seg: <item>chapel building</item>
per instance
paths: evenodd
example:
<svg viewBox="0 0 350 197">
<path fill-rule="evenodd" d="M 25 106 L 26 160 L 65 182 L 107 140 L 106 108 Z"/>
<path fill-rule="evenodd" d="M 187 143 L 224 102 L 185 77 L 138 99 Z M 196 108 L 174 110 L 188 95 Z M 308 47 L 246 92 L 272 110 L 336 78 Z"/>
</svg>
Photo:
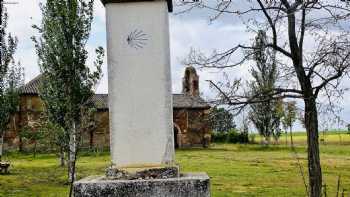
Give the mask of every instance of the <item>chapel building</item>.
<svg viewBox="0 0 350 197">
<path fill-rule="evenodd" d="M 181 94 L 173 94 L 173 110 L 174 134 L 175 144 L 176 148 L 181 148 L 199 146 L 208 147 L 210 140 L 210 132 L 207 117 L 211 107 L 200 95 L 199 84 L 199 77 L 194 67 L 190 66 L 186 68 L 182 83 L 183 88 Z M 20 91 L 20 105 L 17 113 L 12 117 L 4 138 L 6 147 L 25 149 L 28 144 L 24 143 L 19 134 L 24 129 L 32 128 L 34 133 L 39 124 L 40 126 L 40 121 L 44 107 L 43 103 L 39 95 L 39 89 L 42 79 L 42 75 L 39 75 L 23 86 Z M 84 132 L 81 140 L 83 147 L 96 148 L 108 148 L 110 140 L 109 127 L 108 94 L 95 94 L 90 100 L 97 110 L 93 126 Z"/>
</svg>

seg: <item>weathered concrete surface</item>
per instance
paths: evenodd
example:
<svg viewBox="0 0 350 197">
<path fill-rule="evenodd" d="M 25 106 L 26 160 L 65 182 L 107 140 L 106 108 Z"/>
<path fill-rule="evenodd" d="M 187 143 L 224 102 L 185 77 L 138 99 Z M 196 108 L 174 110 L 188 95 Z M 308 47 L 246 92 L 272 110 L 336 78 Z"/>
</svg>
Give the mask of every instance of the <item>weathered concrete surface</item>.
<svg viewBox="0 0 350 197">
<path fill-rule="evenodd" d="M 179 176 L 179 168 L 178 166 L 168 167 L 159 168 L 143 169 L 134 169 L 134 171 L 127 170 L 123 169 L 119 169 L 112 166 L 106 169 L 106 176 L 108 179 L 121 180 L 126 180 L 147 179 L 159 179 L 178 178 Z"/>
<path fill-rule="evenodd" d="M 169 165 L 174 162 L 173 115 L 172 108 L 169 37 L 168 13 L 166 1 L 149 1 L 145 2 L 106 3 L 107 43 L 108 61 L 109 105 L 111 137 L 111 151 L 112 163 L 119 168 Z"/>
<path fill-rule="evenodd" d="M 84 179 L 74 183 L 74 196 L 77 197 L 210 197 L 210 184 L 209 177 L 204 173 L 200 173 L 198 174 L 187 174 L 183 175 L 179 178 L 163 179 L 137 180 L 108 180 L 104 177 L 92 177 Z"/>
</svg>

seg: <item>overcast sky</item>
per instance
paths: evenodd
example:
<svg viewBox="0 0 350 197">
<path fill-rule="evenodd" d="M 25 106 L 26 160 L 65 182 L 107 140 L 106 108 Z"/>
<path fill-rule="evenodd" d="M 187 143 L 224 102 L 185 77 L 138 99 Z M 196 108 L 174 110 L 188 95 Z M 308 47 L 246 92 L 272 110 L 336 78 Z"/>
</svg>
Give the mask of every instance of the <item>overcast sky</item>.
<svg viewBox="0 0 350 197">
<path fill-rule="evenodd" d="M 196 11 L 191 13 L 179 15 L 170 14 L 171 56 L 171 60 L 173 87 L 173 92 L 177 93 L 181 92 L 182 78 L 184 70 L 184 66 L 181 62 L 189 52 L 191 47 L 196 49 L 200 49 L 205 52 L 209 52 L 215 49 L 227 49 L 239 43 L 249 43 L 254 36 L 245 31 L 245 27 L 239 20 L 232 17 L 224 17 L 216 22 L 210 23 L 208 17 L 208 13 L 203 11 Z M 43 0 L 15 0 L 20 4 L 12 5 L 6 5 L 9 13 L 9 26 L 8 30 L 18 37 L 19 43 L 16 58 L 22 65 L 25 69 L 25 81 L 27 82 L 40 73 L 37 61 L 37 57 L 31 37 L 36 35 L 36 31 L 31 27 L 34 24 L 40 24 L 41 20 L 41 12 L 38 4 Z M 87 62 L 91 63 L 94 56 L 94 49 L 99 46 L 106 48 L 105 19 L 105 14 L 103 5 L 99 0 L 95 0 L 95 16 L 92 28 L 90 39 L 87 46 L 90 53 L 90 60 Z M 208 71 L 199 70 L 200 80 L 200 88 L 204 97 L 209 98 L 213 96 L 213 94 L 205 80 L 218 80 L 222 77 L 222 73 L 214 70 Z M 350 122 L 350 100 L 349 94 L 346 94 L 342 102 L 337 103 L 344 108 L 341 116 L 344 121 Z M 108 93 L 107 72 L 106 62 L 103 66 L 103 78 L 97 88 L 97 93 Z M 230 76 L 249 78 L 249 71 L 245 66 L 240 68 L 228 71 Z"/>
</svg>

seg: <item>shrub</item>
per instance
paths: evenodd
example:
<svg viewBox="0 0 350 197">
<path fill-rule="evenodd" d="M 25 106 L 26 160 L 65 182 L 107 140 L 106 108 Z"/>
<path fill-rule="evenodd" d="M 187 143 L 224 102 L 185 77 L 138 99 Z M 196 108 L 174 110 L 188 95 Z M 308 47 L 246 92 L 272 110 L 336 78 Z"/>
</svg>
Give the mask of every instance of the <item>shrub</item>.
<svg viewBox="0 0 350 197">
<path fill-rule="evenodd" d="M 230 143 L 238 143 L 239 141 L 239 133 L 237 131 L 233 130 L 231 130 L 228 134 L 227 138 L 227 142 Z"/>
<path fill-rule="evenodd" d="M 212 142 L 223 143 L 227 141 L 227 132 L 213 132 L 212 135 Z"/>
<path fill-rule="evenodd" d="M 256 134 L 250 134 L 249 137 L 248 141 L 251 143 L 255 143 Z"/>
<path fill-rule="evenodd" d="M 248 141 L 248 134 L 244 132 L 239 132 L 236 130 L 231 130 L 228 134 L 227 142 L 230 143 L 248 143 L 249 139 Z"/>
<path fill-rule="evenodd" d="M 249 143 L 248 134 L 243 132 L 238 132 L 238 131 L 233 129 L 228 132 L 213 132 L 212 136 L 212 140 L 213 142 L 226 143 Z"/>
<path fill-rule="evenodd" d="M 249 143 L 249 137 L 247 132 L 243 132 L 239 133 L 239 143 L 245 143 L 243 144 Z"/>
</svg>

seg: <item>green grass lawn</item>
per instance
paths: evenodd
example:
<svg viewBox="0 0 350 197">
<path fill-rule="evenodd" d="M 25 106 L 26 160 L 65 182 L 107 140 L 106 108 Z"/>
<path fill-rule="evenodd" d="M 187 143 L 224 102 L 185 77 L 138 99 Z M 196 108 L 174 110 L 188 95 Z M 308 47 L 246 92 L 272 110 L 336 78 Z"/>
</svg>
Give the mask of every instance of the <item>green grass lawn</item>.
<svg viewBox="0 0 350 197">
<path fill-rule="evenodd" d="M 217 197 L 246 196 L 305 196 L 305 191 L 296 158 L 289 148 L 284 145 L 284 138 L 282 137 L 280 141 L 281 145 L 273 145 L 266 147 L 257 144 L 247 145 L 219 144 L 212 144 L 211 148 L 207 149 L 193 149 L 177 150 L 176 154 L 176 158 L 181 168 L 182 172 L 207 172 L 211 178 L 212 196 Z M 58 167 L 58 160 L 54 154 L 39 154 L 34 160 L 32 155 L 13 153 L 8 155 L 7 159 L 13 163 L 10 175 L 0 175 L 0 196 L 8 197 L 11 196 L 67 196 L 68 187 L 66 184 L 66 169 Z M 324 178 L 324 182 L 327 186 L 328 196 L 335 196 L 338 175 L 341 175 L 341 187 L 350 192 L 350 135 L 346 134 L 340 134 L 342 139 L 340 142 L 338 134 L 327 134 L 325 142 L 321 144 L 321 156 Z M 100 153 L 102 154 L 88 153 L 81 153 L 78 164 L 78 179 L 91 175 L 103 174 L 105 169 L 109 164 L 109 153 Z M 307 175 L 306 160 L 305 134 L 296 134 L 295 139 L 297 143 L 297 151 L 304 170 Z M 345 196 L 350 196 L 350 193 L 346 193 Z"/>
</svg>

